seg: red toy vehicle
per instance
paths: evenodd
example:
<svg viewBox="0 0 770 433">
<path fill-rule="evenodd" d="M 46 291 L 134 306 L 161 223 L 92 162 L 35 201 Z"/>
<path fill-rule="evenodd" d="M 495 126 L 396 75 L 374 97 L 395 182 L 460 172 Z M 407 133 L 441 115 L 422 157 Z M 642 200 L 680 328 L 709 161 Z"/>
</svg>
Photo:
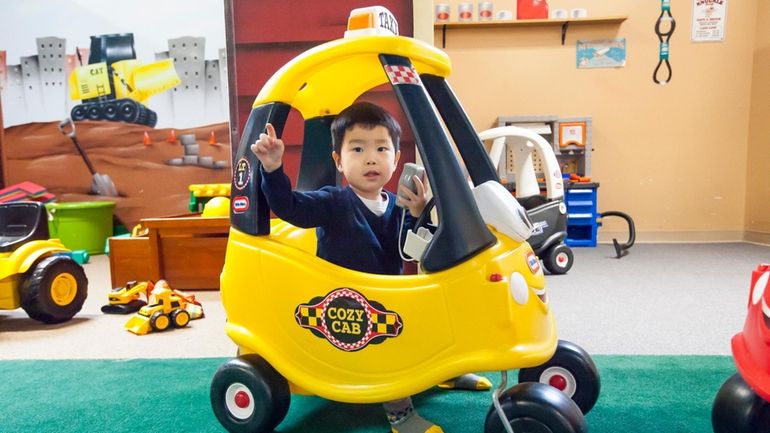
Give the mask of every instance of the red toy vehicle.
<svg viewBox="0 0 770 433">
<path fill-rule="evenodd" d="M 747 316 L 743 331 L 732 337 L 732 351 L 738 372 L 726 381 L 717 393 L 712 412 L 712 423 L 715 433 L 770 433 L 770 264 L 760 264 L 752 274 Z"/>
</svg>

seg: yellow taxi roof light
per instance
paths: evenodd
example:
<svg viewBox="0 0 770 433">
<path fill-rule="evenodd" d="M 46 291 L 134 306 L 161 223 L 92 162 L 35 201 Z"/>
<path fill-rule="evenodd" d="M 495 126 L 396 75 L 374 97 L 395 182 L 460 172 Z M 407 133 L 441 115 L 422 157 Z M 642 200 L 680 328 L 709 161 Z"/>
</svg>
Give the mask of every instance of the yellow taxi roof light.
<svg viewBox="0 0 770 433">
<path fill-rule="evenodd" d="M 365 13 L 367 14 L 352 15 L 349 17 L 347 29 L 348 31 L 355 30 L 366 29 L 374 27 L 374 17 L 372 13 Z"/>
<path fill-rule="evenodd" d="M 352 10 L 349 16 L 347 30 L 344 35 L 345 38 L 367 35 L 398 35 L 398 24 L 393 14 L 386 8 L 382 6 L 373 6 L 371 7 L 359 8 Z"/>
</svg>

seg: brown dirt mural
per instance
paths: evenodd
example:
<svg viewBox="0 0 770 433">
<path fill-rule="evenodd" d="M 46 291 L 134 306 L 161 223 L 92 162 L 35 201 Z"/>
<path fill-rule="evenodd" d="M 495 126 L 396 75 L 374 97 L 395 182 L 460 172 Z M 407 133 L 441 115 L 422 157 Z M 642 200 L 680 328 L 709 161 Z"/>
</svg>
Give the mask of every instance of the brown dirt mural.
<svg viewBox="0 0 770 433">
<path fill-rule="evenodd" d="M 182 159 L 185 151 L 179 140 L 173 143 L 168 141 L 172 129 L 154 129 L 139 125 L 102 121 L 76 121 L 77 138 L 97 173 L 108 175 L 113 181 L 120 197 L 103 197 L 91 193 L 91 174 L 70 138 L 59 131 L 57 122 L 19 125 L 5 129 L 5 150 L 7 187 L 27 180 L 45 187 L 56 196 L 58 202 L 92 201 L 103 200 L 116 202 L 115 215 L 129 230 L 143 218 L 171 216 L 189 213 L 189 184 L 229 183 L 231 178 L 231 155 L 227 122 L 194 128 L 174 130 L 178 140 L 184 134 L 195 134 L 201 157 L 211 157 L 215 161 L 224 161 L 224 168 L 216 169 L 193 165 L 172 166 L 165 163 L 173 159 Z M 145 131 L 151 140 L 149 146 L 143 143 Z M 214 133 L 216 144 L 209 144 L 210 133 Z"/>
</svg>

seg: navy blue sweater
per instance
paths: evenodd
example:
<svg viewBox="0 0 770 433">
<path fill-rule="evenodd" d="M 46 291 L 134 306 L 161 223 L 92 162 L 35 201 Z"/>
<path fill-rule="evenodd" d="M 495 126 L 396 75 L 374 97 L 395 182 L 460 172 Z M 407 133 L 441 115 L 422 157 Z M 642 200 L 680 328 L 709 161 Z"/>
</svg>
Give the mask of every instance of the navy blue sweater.
<svg viewBox="0 0 770 433">
<path fill-rule="evenodd" d="M 307 228 L 316 227 L 317 237 L 317 256 L 343 267 L 368 273 L 383 274 L 402 274 L 402 262 L 398 249 L 398 232 L 403 210 L 395 205 L 396 197 L 392 192 L 384 191 L 388 196 L 388 205 L 384 215 L 378 216 L 370 211 L 362 201 L 349 186 L 344 188 L 327 186 L 315 191 L 304 192 L 292 191 L 290 180 L 281 167 L 270 173 L 262 172 L 261 187 L 266 196 L 269 206 L 278 217 L 298 227 Z M 405 229 L 412 226 L 411 214 L 406 213 Z"/>
</svg>

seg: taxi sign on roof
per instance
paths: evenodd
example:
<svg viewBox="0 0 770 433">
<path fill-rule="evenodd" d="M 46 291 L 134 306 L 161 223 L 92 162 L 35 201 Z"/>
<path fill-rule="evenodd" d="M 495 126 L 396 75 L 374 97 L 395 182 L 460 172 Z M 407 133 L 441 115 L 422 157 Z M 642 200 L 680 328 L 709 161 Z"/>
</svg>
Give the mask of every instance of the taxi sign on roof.
<svg viewBox="0 0 770 433">
<path fill-rule="evenodd" d="M 344 38 L 366 35 L 398 35 L 398 24 L 393 14 L 386 8 L 382 6 L 370 6 L 372 7 L 359 8 L 352 10 L 349 16 L 347 30 L 344 34 Z"/>
</svg>

